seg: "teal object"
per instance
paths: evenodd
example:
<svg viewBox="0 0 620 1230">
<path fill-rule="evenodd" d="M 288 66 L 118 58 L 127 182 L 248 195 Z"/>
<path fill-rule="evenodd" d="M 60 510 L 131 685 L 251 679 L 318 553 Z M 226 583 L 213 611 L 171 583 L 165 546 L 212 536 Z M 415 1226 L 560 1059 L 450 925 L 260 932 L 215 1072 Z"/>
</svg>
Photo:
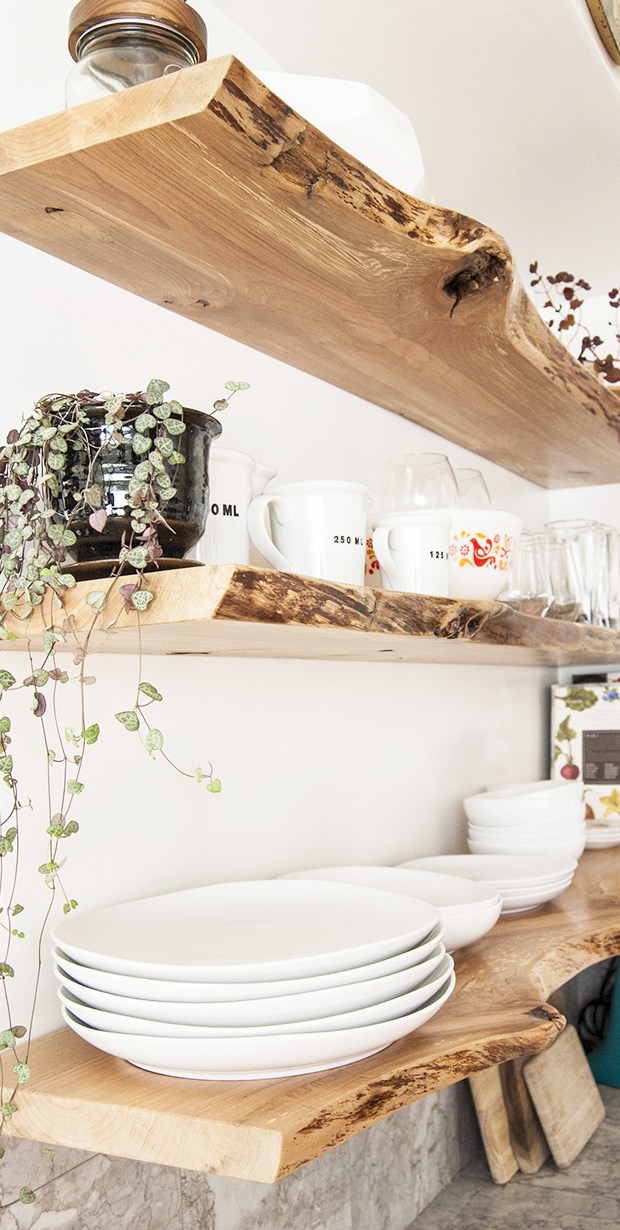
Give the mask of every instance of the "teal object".
<svg viewBox="0 0 620 1230">
<path fill-rule="evenodd" d="M 588 1055 L 588 1060 L 593 1076 L 598 1083 L 620 1088 L 620 975 L 617 975 L 612 998 L 608 1024 L 605 1036 L 601 1045 Z"/>
</svg>

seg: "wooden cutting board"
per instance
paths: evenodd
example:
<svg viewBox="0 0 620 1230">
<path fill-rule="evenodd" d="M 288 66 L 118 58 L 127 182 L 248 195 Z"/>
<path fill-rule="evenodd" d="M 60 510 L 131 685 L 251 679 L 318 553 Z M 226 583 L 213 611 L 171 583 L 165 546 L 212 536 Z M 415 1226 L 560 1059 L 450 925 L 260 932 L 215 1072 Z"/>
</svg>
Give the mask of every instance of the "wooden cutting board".
<svg viewBox="0 0 620 1230">
<path fill-rule="evenodd" d="M 517 1172 L 519 1168 L 511 1143 L 510 1128 L 498 1065 L 469 1075 L 469 1083 L 487 1160 L 492 1177 L 496 1183 L 503 1184 L 509 1181 Z"/>
<path fill-rule="evenodd" d="M 530 1056 L 521 1056 L 500 1065 L 500 1075 L 504 1100 L 508 1119 L 512 1149 L 520 1171 L 526 1174 L 537 1173 L 549 1155 L 550 1149 L 523 1075 L 523 1068 Z"/>
<path fill-rule="evenodd" d="M 569 1024 L 550 1048 L 526 1060 L 523 1066 L 523 1076 L 556 1165 L 560 1168 L 567 1168 L 580 1153 L 604 1118 L 605 1109 L 576 1029 Z"/>
</svg>

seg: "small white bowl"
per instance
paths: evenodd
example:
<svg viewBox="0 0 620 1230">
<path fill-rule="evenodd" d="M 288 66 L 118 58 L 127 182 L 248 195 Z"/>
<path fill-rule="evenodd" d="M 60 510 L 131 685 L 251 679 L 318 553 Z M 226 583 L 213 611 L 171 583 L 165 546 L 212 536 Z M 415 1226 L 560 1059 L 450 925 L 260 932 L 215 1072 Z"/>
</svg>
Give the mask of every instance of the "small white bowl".
<svg viewBox="0 0 620 1230">
<path fill-rule="evenodd" d="M 502 843 L 490 841 L 480 841 L 468 838 L 468 846 L 471 854 L 507 854 L 523 855 L 532 854 L 557 854 L 568 859 L 579 859 L 585 849 L 586 837 L 585 833 L 570 841 L 547 843 L 534 841 L 526 843 Z"/>
<path fill-rule="evenodd" d="M 501 841 L 510 841 L 514 839 L 526 841 L 537 841 L 548 838 L 552 840 L 570 838 L 586 832 L 586 823 L 584 819 L 576 822 L 532 822 L 516 825 L 468 824 L 468 835 L 473 838 L 484 840 L 491 839 Z"/>
<path fill-rule="evenodd" d="M 509 783 L 501 787 L 486 787 L 484 793 L 488 795 L 492 795 L 496 797 L 511 797 L 519 795 L 546 794 L 555 794 L 560 793 L 571 794 L 577 797 L 581 797 L 583 793 L 583 783 L 578 780 L 544 779 L 540 780 L 522 783 Z"/>
<path fill-rule="evenodd" d="M 499 826 L 535 822 L 576 823 L 583 820 L 585 815 L 585 805 L 583 800 L 561 792 L 557 794 L 545 792 L 528 796 L 520 795 L 500 795 L 494 792 L 489 792 L 467 797 L 462 802 L 468 821 L 474 824 Z"/>
</svg>

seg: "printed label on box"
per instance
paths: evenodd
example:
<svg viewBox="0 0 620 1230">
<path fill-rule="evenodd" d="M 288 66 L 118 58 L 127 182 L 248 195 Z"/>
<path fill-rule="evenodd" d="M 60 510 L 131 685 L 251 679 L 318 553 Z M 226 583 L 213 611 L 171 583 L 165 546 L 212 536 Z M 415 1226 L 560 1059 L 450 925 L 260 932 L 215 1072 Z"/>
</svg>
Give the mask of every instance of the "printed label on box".
<svg viewBox="0 0 620 1230">
<path fill-rule="evenodd" d="M 620 729 L 613 730 L 584 730 L 582 736 L 583 760 L 583 780 L 585 785 L 591 785 L 606 784 L 610 782 L 617 783 L 620 779 Z"/>
<path fill-rule="evenodd" d="M 551 691 L 551 777 L 555 779 L 583 780 L 587 820 L 596 824 L 617 827 L 620 823 L 620 685 L 616 682 L 588 683 L 572 686 L 554 685 Z"/>
</svg>

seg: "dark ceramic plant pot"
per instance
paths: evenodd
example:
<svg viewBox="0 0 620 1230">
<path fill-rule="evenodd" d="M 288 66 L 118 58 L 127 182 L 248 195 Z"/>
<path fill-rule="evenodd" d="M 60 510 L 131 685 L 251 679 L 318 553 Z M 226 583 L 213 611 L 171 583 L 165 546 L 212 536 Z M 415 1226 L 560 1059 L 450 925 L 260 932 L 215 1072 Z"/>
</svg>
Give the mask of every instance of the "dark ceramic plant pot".
<svg viewBox="0 0 620 1230">
<path fill-rule="evenodd" d="M 126 416 L 120 429 L 123 442 L 115 446 L 109 444 L 104 412 L 99 407 L 85 408 L 91 419 L 87 429 L 93 452 L 100 450 L 90 477 L 85 452 L 73 448 L 69 440 L 65 466 L 57 475 L 60 484 L 59 513 L 69 518 L 75 505 L 72 493 L 82 490 L 88 482 L 98 484 L 103 491 L 107 522 L 102 533 L 93 529 L 87 519 L 72 518 L 71 527 L 78 538 L 70 554 L 77 563 L 117 559 L 124 534 L 128 540 L 131 533 L 131 500 L 129 486 L 136 464 L 141 460 L 132 449 L 132 411 Z M 209 505 L 209 454 L 212 441 L 221 435 L 222 424 L 211 415 L 192 409 L 184 409 L 183 417 L 187 430 L 175 439 L 175 448 L 186 457 L 185 464 L 177 466 L 174 478 L 175 494 L 162 509 L 167 525 L 159 524 L 158 537 L 165 558 L 183 558 L 204 533 Z M 145 409 L 142 405 L 133 414 L 133 419 Z"/>
</svg>

